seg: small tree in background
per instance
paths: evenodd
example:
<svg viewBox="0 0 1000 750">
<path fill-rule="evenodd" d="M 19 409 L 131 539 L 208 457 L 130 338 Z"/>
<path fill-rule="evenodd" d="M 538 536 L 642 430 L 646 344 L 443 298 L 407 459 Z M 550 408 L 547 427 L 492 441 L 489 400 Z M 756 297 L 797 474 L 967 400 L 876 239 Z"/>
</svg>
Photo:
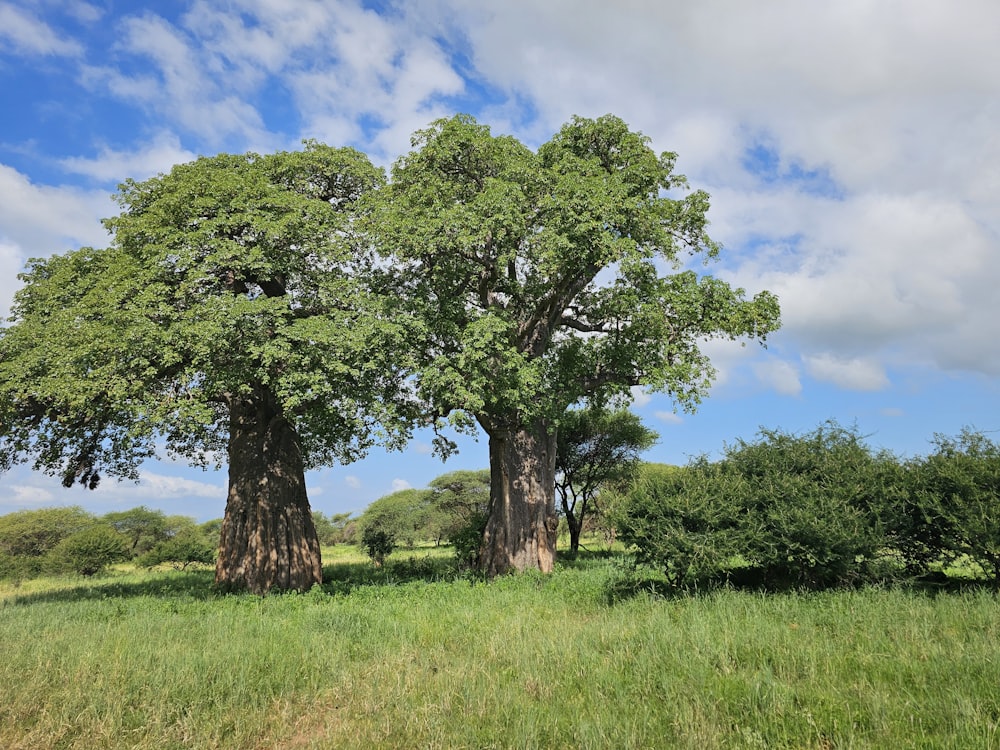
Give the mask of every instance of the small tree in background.
<svg viewBox="0 0 1000 750">
<path fill-rule="evenodd" d="M 430 483 L 431 504 L 443 535 L 454 547 L 456 558 L 461 568 L 477 567 L 479 563 L 479 552 L 489 511 L 490 497 L 490 469 L 478 470 L 461 470 L 447 473 L 436 478 Z"/>
<path fill-rule="evenodd" d="M 392 537 L 394 541 L 401 541 L 411 547 L 419 539 L 428 539 L 432 536 L 425 526 L 428 518 L 430 492 L 411 488 L 397 491 L 376 500 L 369 505 L 358 520 L 362 530 L 362 540 L 365 532 L 370 528 L 384 531 Z"/>
<path fill-rule="evenodd" d="M 216 549 L 213 538 L 208 537 L 200 530 L 192 524 L 192 527 L 184 529 L 157 544 L 137 559 L 137 564 L 150 567 L 162 564 L 168 564 L 180 569 L 186 569 L 189 565 L 197 563 L 209 565 L 215 563 Z"/>
<path fill-rule="evenodd" d="M 560 421 L 557 437 L 555 490 L 570 533 L 570 552 L 578 552 L 581 534 L 588 517 L 597 511 L 596 498 L 602 487 L 625 482 L 631 478 L 640 462 L 639 455 L 654 445 L 659 437 L 657 433 L 645 427 L 638 416 L 626 409 L 610 412 L 599 408 L 589 407 L 584 409 L 567 411 Z"/>
<path fill-rule="evenodd" d="M 79 506 L 71 506 L 17 511 L 0 517 L 0 551 L 15 557 L 41 557 L 51 550 L 63 539 L 96 523 L 96 517 Z"/>
<path fill-rule="evenodd" d="M 129 546 L 126 538 L 106 524 L 98 524 L 64 538 L 46 555 L 45 566 L 49 571 L 56 573 L 71 572 L 86 576 L 91 576 L 105 569 L 108 565 L 125 560 L 128 556 Z"/>
<path fill-rule="evenodd" d="M 395 550 L 395 538 L 391 532 L 374 525 L 364 527 L 361 539 L 362 547 L 372 560 L 376 567 L 383 567 L 386 558 Z"/>
</svg>

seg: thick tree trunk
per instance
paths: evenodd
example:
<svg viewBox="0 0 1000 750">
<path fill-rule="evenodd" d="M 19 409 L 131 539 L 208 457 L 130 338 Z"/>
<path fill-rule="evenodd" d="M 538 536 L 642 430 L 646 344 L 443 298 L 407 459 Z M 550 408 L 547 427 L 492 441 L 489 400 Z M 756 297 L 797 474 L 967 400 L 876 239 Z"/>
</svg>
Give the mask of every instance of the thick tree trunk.
<svg viewBox="0 0 1000 750">
<path fill-rule="evenodd" d="M 306 590 L 323 581 L 320 548 L 306 493 L 303 459 L 298 435 L 269 392 L 261 387 L 253 398 L 234 398 L 230 405 L 229 474 L 228 500 L 222 526 L 219 555 L 216 570 L 216 585 L 223 590 L 238 590 L 261 594 L 274 590 Z"/>
<path fill-rule="evenodd" d="M 552 572 L 555 556 L 555 546 L 558 524 L 554 502 L 556 437 L 554 431 L 549 433 L 546 423 L 539 421 L 526 427 L 510 429 L 492 427 L 489 432 L 491 480 L 490 510 L 480 551 L 480 565 L 488 576 L 493 577 L 514 570 L 538 569 L 544 572 Z"/>
</svg>

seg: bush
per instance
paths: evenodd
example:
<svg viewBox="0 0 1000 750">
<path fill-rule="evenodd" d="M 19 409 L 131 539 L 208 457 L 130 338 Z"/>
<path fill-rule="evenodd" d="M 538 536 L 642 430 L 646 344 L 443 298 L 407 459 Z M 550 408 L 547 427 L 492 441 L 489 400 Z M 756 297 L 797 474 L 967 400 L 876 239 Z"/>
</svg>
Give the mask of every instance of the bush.
<svg viewBox="0 0 1000 750">
<path fill-rule="evenodd" d="M 393 535 L 386 531 L 376 526 L 367 526 L 362 533 L 362 546 L 377 567 L 382 567 L 386 559 L 392 552 L 395 548 L 395 539 Z"/>
<path fill-rule="evenodd" d="M 726 448 L 724 460 L 714 464 L 701 457 L 683 468 L 644 469 L 631 489 L 615 504 L 615 520 L 622 540 L 636 547 L 639 560 L 661 568 L 675 586 L 685 588 L 714 585 L 728 581 L 754 583 L 770 589 L 793 587 L 822 588 L 870 580 L 875 574 L 875 562 L 887 544 L 883 521 L 883 494 L 899 483 L 892 455 L 872 452 L 854 431 L 830 422 L 803 436 L 763 430 L 755 443 L 739 442 Z"/>
<path fill-rule="evenodd" d="M 17 511 L 0 517 L 0 551 L 16 557 L 39 557 L 49 552 L 63 539 L 94 524 L 95 517 L 78 506 Z"/>
<path fill-rule="evenodd" d="M 46 555 L 45 566 L 49 572 L 57 573 L 72 572 L 86 576 L 91 576 L 103 570 L 110 564 L 124 560 L 128 557 L 128 545 L 124 537 L 108 525 L 96 525 L 64 538 Z"/>
<path fill-rule="evenodd" d="M 182 569 L 193 563 L 211 564 L 215 563 L 216 545 L 208 540 L 204 534 L 196 529 L 189 529 L 177 533 L 171 538 L 161 542 L 137 559 L 137 564 L 147 567 L 151 567 L 167 563 Z"/>
<path fill-rule="evenodd" d="M 948 563 L 965 556 L 983 567 L 993 579 L 994 585 L 1000 586 L 1000 446 L 980 433 L 965 429 L 955 438 L 938 435 L 934 438 L 936 450 L 924 459 L 912 462 L 910 466 L 910 493 L 906 510 L 900 517 L 905 525 L 899 534 L 909 541 L 902 550 L 912 568 L 925 567 L 934 562 Z"/>
<path fill-rule="evenodd" d="M 456 560 L 460 570 L 474 570 L 479 568 L 479 557 L 483 536 L 488 518 L 485 514 L 475 513 L 460 526 L 452 528 L 447 539 L 453 547 Z"/>
</svg>

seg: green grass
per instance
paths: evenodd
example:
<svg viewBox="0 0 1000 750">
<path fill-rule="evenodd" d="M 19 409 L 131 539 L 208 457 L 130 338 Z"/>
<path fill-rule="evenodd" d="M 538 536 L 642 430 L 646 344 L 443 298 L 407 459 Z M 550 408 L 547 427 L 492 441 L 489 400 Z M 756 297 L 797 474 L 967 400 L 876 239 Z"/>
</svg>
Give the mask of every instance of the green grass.
<svg viewBox="0 0 1000 750">
<path fill-rule="evenodd" d="M 486 584 L 451 574 L 446 549 L 398 550 L 384 569 L 376 570 L 353 548 L 325 550 L 327 583 L 309 594 L 258 597 L 213 595 L 210 571 L 114 572 L 101 580 L 42 580 L 0 590 L 0 748 L 562 748 L 1000 748 L 1000 606 L 994 593 L 981 589 L 932 594 L 896 589 L 772 595 L 729 591 L 665 599 L 624 586 L 617 558 L 585 555 L 548 576 L 522 574 Z"/>
</svg>

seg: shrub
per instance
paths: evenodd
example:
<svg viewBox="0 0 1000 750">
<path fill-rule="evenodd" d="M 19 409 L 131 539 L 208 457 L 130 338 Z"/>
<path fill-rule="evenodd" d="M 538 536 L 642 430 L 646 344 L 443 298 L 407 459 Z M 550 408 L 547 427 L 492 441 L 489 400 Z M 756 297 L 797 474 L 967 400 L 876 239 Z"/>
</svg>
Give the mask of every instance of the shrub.
<svg viewBox="0 0 1000 750">
<path fill-rule="evenodd" d="M 108 525 L 95 525 L 67 537 L 58 543 L 46 556 L 45 567 L 52 573 L 74 572 L 87 577 L 100 572 L 110 564 L 126 559 L 128 555 L 128 545 L 124 537 Z"/>
<path fill-rule="evenodd" d="M 983 567 L 993 579 L 994 585 L 1000 586 L 1000 459 L 1000 446 L 980 433 L 965 428 L 958 437 L 934 436 L 936 450 L 924 459 L 912 462 L 910 468 L 911 489 L 906 513 L 901 515 L 909 525 L 905 530 L 910 543 L 904 547 L 904 552 L 912 566 L 938 561 L 947 562 L 966 556 Z"/>
<path fill-rule="evenodd" d="M 55 547 L 61 540 L 94 524 L 95 517 L 78 506 L 71 506 L 17 511 L 0 517 L 0 551 L 16 557 L 27 556 L 38 557 L 44 555 Z"/>
<path fill-rule="evenodd" d="M 615 520 L 622 540 L 637 547 L 638 560 L 660 567 L 675 586 L 689 588 L 731 581 L 756 583 L 767 588 L 807 587 L 822 588 L 869 580 L 874 574 L 876 561 L 885 545 L 882 494 L 898 475 L 889 470 L 898 462 L 889 454 L 872 452 L 854 431 L 830 422 L 805 435 L 792 435 L 773 430 L 762 430 L 756 443 L 739 442 L 726 448 L 724 460 L 714 463 L 700 457 L 681 469 L 670 467 L 642 471 L 631 489 L 616 503 Z"/>
<path fill-rule="evenodd" d="M 216 546 L 207 539 L 205 535 L 196 529 L 187 529 L 176 534 L 172 537 L 159 543 L 149 551 L 138 558 L 137 563 L 148 568 L 161 564 L 167 563 L 182 569 L 193 563 L 211 564 L 215 562 Z"/>
<path fill-rule="evenodd" d="M 377 567 L 382 567 L 386 558 L 391 554 L 395 547 L 395 539 L 392 534 L 376 526 L 366 526 L 362 534 L 362 546 Z"/>
</svg>

